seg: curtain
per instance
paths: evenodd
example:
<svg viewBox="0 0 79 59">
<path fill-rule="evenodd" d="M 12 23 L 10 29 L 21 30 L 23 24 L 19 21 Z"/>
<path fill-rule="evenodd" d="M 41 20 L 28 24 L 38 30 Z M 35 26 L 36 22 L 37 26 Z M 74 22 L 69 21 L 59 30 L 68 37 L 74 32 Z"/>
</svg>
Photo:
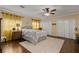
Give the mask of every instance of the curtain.
<svg viewBox="0 0 79 59">
<path fill-rule="evenodd" d="M 35 29 L 39 29 L 40 27 L 40 20 L 32 19 L 32 28 Z"/>
<path fill-rule="evenodd" d="M 17 23 L 20 24 L 20 30 L 21 28 L 21 21 L 22 17 L 20 16 L 15 15 L 8 13 L 2 13 L 3 17 L 2 24 L 1 23 L 2 27 L 2 36 L 5 36 L 7 40 L 11 40 L 11 36 L 12 32 L 11 34 L 12 28 L 16 28 L 16 25 Z"/>
</svg>

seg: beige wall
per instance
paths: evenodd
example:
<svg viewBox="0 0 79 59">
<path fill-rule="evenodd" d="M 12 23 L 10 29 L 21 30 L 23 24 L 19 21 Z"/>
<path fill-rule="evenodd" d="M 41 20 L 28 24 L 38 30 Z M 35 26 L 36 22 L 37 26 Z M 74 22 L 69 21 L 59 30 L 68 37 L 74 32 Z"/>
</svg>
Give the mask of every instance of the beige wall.
<svg viewBox="0 0 79 59">
<path fill-rule="evenodd" d="M 78 29 L 79 31 L 79 14 L 73 14 L 75 15 L 70 15 L 58 17 L 54 17 L 52 20 L 52 23 L 56 23 L 57 20 L 64 20 L 62 21 L 67 20 L 75 20 L 76 26 Z M 52 25 L 52 32 L 55 34 L 57 32 L 56 25 Z"/>
<path fill-rule="evenodd" d="M 73 20 L 71 19 L 75 20 L 76 24 L 76 27 L 79 28 L 79 14 L 73 14 L 75 15 L 64 16 L 63 15 L 62 20 Z"/>
<path fill-rule="evenodd" d="M 62 21 L 66 20 L 70 20 L 74 19 L 76 23 L 76 26 L 79 30 L 79 14 L 73 14 L 75 15 L 70 15 L 58 17 L 53 17 L 52 20 L 52 24 L 55 23 L 56 23 L 57 20 L 64 20 Z M 25 26 L 32 26 L 32 18 L 30 17 L 24 17 L 22 23 L 22 27 Z M 55 34 L 57 30 L 56 27 L 56 25 L 52 25 L 52 29 L 53 34 Z"/>
<path fill-rule="evenodd" d="M 52 35 L 56 35 L 56 30 L 57 32 L 56 25 L 52 25 L 52 30 L 51 28 L 52 32 Z M 52 22 L 52 24 L 55 24 L 56 23 L 56 19 L 53 19 Z"/>
<path fill-rule="evenodd" d="M 32 18 L 30 17 L 24 17 L 22 20 L 22 27 L 27 26 L 32 26 Z"/>
</svg>

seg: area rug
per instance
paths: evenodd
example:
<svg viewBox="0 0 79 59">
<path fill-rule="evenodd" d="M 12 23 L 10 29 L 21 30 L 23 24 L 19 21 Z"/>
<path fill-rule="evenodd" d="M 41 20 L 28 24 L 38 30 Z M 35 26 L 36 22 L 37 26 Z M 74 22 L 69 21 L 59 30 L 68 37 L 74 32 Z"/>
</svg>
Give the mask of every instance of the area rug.
<svg viewBox="0 0 79 59">
<path fill-rule="evenodd" d="M 48 37 L 47 38 L 47 39 L 42 41 L 35 45 L 34 45 L 31 43 L 26 41 L 22 42 L 20 42 L 20 46 L 21 45 L 28 50 L 33 53 L 59 53 L 63 45 L 64 41 L 64 40 L 56 38 Z"/>
</svg>

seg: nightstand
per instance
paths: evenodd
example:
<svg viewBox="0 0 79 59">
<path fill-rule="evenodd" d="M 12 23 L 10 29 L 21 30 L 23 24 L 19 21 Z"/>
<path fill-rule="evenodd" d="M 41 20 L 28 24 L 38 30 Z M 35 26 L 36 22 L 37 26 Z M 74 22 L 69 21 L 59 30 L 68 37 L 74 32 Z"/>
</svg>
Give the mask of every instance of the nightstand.
<svg viewBox="0 0 79 59">
<path fill-rule="evenodd" d="M 22 37 L 22 31 L 12 31 L 12 40 L 21 39 Z"/>
</svg>

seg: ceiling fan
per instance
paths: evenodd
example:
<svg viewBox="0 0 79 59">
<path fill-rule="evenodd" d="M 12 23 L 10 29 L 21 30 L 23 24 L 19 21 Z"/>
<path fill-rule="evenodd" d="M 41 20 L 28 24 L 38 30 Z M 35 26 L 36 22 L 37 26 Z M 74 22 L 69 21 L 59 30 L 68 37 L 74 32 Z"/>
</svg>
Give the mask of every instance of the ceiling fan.
<svg viewBox="0 0 79 59">
<path fill-rule="evenodd" d="M 55 13 L 53 12 L 57 10 L 55 9 L 46 8 L 41 10 L 43 11 L 45 16 L 54 15 Z"/>
<path fill-rule="evenodd" d="M 22 5 L 20 5 L 21 8 L 26 8 Z"/>
</svg>

